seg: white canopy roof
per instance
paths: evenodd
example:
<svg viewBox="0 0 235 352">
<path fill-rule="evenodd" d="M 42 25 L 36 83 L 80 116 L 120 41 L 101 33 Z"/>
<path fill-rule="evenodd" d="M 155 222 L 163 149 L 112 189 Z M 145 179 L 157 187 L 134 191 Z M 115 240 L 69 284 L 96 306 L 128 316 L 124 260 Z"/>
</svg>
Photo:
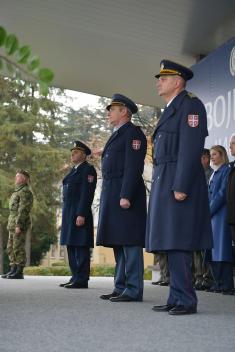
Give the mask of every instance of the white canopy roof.
<svg viewBox="0 0 235 352">
<path fill-rule="evenodd" d="M 129 96 L 137 102 L 148 105 L 161 105 L 162 101 L 156 94 L 154 75 L 159 69 L 159 63 L 162 58 L 166 58 L 190 66 L 194 63 L 199 55 L 208 53 L 235 35 L 235 0 L 229 0 L 218 1 L 212 0 L 43 0 L 0 0 L 0 25 L 4 26 L 8 32 L 16 33 L 22 44 L 30 44 L 34 53 L 40 56 L 45 67 L 50 67 L 55 73 L 54 85 L 60 87 L 103 96 L 112 96 L 113 93 L 118 92 Z"/>
</svg>

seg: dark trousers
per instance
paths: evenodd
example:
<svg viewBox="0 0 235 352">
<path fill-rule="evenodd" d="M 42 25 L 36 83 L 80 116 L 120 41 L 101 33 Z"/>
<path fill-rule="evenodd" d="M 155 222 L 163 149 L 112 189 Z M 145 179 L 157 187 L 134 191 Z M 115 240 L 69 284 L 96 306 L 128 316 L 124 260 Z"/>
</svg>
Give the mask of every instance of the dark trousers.
<svg viewBox="0 0 235 352">
<path fill-rule="evenodd" d="M 234 289 L 233 272 L 233 264 L 229 262 L 210 262 L 212 274 L 215 282 L 214 287 L 216 289 L 224 291 L 229 291 Z"/>
<path fill-rule="evenodd" d="M 143 248 L 136 246 L 118 246 L 113 248 L 116 264 L 115 270 L 114 287 L 115 285 L 114 292 L 121 294 L 125 294 L 133 298 L 142 300 L 143 294 L 143 275 L 144 271 L 143 264 Z"/>
<path fill-rule="evenodd" d="M 235 223 L 234 225 L 230 225 L 231 233 L 234 246 L 235 244 Z"/>
<path fill-rule="evenodd" d="M 67 250 L 70 269 L 72 274 L 71 282 L 82 283 L 87 283 L 89 279 L 90 271 L 90 248 L 85 246 L 67 246 Z"/>
<path fill-rule="evenodd" d="M 170 290 L 168 299 L 167 304 L 172 305 L 182 305 L 185 307 L 197 307 L 197 298 L 195 290 L 192 283 L 192 273 L 191 268 L 192 262 L 193 252 L 187 251 L 176 251 L 172 250 L 167 252 L 168 254 L 168 262 L 170 274 Z"/>
</svg>

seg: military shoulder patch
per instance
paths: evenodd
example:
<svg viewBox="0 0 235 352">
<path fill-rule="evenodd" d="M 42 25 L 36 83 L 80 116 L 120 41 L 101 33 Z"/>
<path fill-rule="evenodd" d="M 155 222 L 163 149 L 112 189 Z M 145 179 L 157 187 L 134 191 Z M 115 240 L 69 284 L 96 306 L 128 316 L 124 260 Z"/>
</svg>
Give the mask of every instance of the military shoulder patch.
<svg viewBox="0 0 235 352">
<path fill-rule="evenodd" d="M 188 115 L 188 125 L 191 127 L 197 127 L 199 124 L 199 115 Z"/>
<path fill-rule="evenodd" d="M 194 93 L 190 92 L 187 92 L 187 95 L 191 98 L 197 98 L 197 97 Z"/>
<path fill-rule="evenodd" d="M 94 179 L 94 176 L 92 175 L 88 175 L 88 181 L 89 183 L 93 183 Z"/>
<path fill-rule="evenodd" d="M 132 148 L 135 150 L 139 150 L 141 146 L 141 140 L 132 140 Z"/>
</svg>

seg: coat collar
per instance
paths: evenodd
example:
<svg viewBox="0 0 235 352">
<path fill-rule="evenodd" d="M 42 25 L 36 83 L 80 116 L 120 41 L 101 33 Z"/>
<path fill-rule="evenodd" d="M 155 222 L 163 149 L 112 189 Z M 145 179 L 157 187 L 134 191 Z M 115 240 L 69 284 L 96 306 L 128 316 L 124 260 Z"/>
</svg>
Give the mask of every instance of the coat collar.
<svg viewBox="0 0 235 352">
<path fill-rule="evenodd" d="M 222 164 L 218 169 L 213 172 L 216 174 L 222 172 L 224 169 L 228 167 L 228 164 Z"/>
<path fill-rule="evenodd" d="M 131 122 L 128 122 L 126 123 L 119 128 L 118 130 L 113 133 L 107 142 L 104 148 L 102 155 L 103 156 L 107 148 L 116 138 L 124 133 L 132 124 Z"/>
<path fill-rule="evenodd" d="M 64 179 L 65 179 L 69 176 L 74 175 L 81 171 L 87 163 L 87 161 L 85 161 L 82 163 L 76 168 L 73 167 L 70 171 L 65 177 Z"/>
<path fill-rule="evenodd" d="M 235 160 L 229 163 L 229 167 L 232 169 L 235 168 Z"/>
<path fill-rule="evenodd" d="M 188 91 L 184 90 L 176 96 L 173 100 L 168 107 L 165 108 L 162 114 L 155 130 L 153 136 L 154 137 L 158 128 L 166 122 L 178 109 L 182 102 L 184 98 L 187 94 L 187 92 Z"/>
</svg>

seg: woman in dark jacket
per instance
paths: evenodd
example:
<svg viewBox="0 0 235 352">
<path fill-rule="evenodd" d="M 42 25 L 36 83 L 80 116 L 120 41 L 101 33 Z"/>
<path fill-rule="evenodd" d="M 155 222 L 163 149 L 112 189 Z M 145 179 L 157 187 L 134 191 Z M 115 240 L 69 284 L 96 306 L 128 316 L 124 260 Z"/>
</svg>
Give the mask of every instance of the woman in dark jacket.
<svg viewBox="0 0 235 352">
<path fill-rule="evenodd" d="M 229 160 L 225 148 L 219 145 L 215 145 L 210 150 L 212 166 L 215 170 L 211 177 L 209 184 L 209 197 L 210 207 L 212 226 L 214 246 L 211 252 L 211 260 L 210 264 L 214 280 L 214 284 L 209 291 L 216 292 L 222 292 L 225 294 L 233 294 L 234 289 L 233 276 L 233 269 L 232 242 L 231 233 L 227 221 L 226 189 L 228 180 L 229 168 L 228 164 Z"/>
</svg>

